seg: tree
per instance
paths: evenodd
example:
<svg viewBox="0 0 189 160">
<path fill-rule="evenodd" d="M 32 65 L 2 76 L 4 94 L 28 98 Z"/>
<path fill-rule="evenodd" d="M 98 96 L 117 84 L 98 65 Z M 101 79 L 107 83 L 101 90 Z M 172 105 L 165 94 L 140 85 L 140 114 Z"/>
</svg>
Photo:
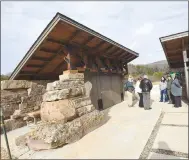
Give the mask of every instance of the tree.
<svg viewBox="0 0 189 160">
<path fill-rule="evenodd" d="M 9 76 L 5 75 L 1 75 L 1 81 L 6 80 L 10 79 L 9 78 Z"/>
</svg>

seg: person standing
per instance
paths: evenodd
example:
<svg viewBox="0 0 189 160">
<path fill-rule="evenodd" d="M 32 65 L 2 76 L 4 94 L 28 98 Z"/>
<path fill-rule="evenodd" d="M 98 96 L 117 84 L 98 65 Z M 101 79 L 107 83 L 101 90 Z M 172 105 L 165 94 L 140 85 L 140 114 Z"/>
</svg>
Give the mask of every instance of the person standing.
<svg viewBox="0 0 189 160">
<path fill-rule="evenodd" d="M 127 106 L 132 107 L 137 103 L 137 102 L 139 98 L 136 96 L 135 91 L 134 85 L 133 82 L 133 77 L 131 76 L 129 76 L 128 80 L 125 85 L 125 91 L 127 91 L 127 95 L 130 97 L 132 97 L 132 101 L 131 99 L 132 102 L 130 106 L 130 104 Z"/>
<path fill-rule="evenodd" d="M 160 91 L 160 102 L 167 102 L 167 83 L 165 77 L 162 77 L 159 85 Z"/>
<path fill-rule="evenodd" d="M 169 104 L 172 104 L 173 102 L 173 95 L 171 93 L 171 85 L 173 81 L 170 75 L 168 75 L 167 80 L 167 92 L 169 100 Z"/>
<path fill-rule="evenodd" d="M 177 108 L 181 107 L 182 106 L 181 103 L 182 89 L 182 85 L 181 87 L 182 84 L 180 80 L 179 81 L 179 77 L 178 74 L 176 74 L 174 79 L 171 85 L 171 93 L 173 94 L 175 103 L 174 107 Z"/>
<path fill-rule="evenodd" d="M 143 99 L 144 109 L 147 110 L 151 109 L 150 106 L 150 92 L 153 86 L 151 82 L 148 78 L 147 75 L 144 75 L 144 78 L 141 80 L 140 87 L 142 90 Z"/>
<path fill-rule="evenodd" d="M 140 83 L 142 79 L 142 77 L 139 77 L 136 83 L 136 88 L 135 86 L 136 90 L 135 88 L 136 93 L 138 93 L 139 97 L 139 107 L 144 107 L 143 102 L 143 100 L 142 91 L 140 87 Z"/>
</svg>

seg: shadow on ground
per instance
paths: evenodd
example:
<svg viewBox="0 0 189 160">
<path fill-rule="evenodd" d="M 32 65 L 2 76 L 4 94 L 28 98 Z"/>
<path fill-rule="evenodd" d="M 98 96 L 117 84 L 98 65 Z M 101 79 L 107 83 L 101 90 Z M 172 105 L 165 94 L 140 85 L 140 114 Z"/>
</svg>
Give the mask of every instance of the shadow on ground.
<svg viewBox="0 0 189 160">
<path fill-rule="evenodd" d="M 171 151 L 171 150 L 166 142 L 162 141 L 161 140 L 158 144 L 158 149 L 153 149 L 152 148 L 153 154 L 147 159 L 182 159 L 184 158 L 179 158 L 179 154 L 178 156 L 177 153 L 173 151 Z M 166 148 L 164 149 L 159 149 L 160 148 Z"/>
</svg>

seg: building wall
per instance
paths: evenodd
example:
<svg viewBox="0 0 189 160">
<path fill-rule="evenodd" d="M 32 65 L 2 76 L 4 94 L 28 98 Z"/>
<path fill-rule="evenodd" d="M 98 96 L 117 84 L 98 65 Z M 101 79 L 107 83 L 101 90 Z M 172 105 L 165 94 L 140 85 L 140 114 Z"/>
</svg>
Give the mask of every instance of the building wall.
<svg viewBox="0 0 189 160">
<path fill-rule="evenodd" d="M 90 93 L 87 93 L 90 95 L 92 103 L 97 109 L 105 109 L 114 105 L 121 102 L 122 100 L 121 95 L 123 92 L 122 78 L 120 75 L 116 74 L 97 73 L 93 73 L 89 72 L 87 73 L 85 73 L 84 77 L 85 87 L 87 91 L 87 92 L 90 91 Z M 104 104 L 103 105 L 103 108 L 99 108 L 101 107 L 100 103 Z"/>
</svg>

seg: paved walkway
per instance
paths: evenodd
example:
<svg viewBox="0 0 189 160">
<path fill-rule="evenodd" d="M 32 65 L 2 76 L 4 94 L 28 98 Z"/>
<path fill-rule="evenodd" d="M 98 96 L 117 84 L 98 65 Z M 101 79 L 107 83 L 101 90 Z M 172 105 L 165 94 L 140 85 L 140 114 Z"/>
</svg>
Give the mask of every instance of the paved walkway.
<svg viewBox="0 0 189 160">
<path fill-rule="evenodd" d="M 28 131 L 28 128 L 26 127 L 9 132 L 8 135 L 12 151 L 14 155 L 22 159 L 26 158 L 27 159 L 51 159 L 76 158 L 78 159 L 83 158 L 87 158 L 91 159 L 96 158 L 104 158 L 111 159 L 115 158 L 126 159 L 136 159 L 140 158 L 157 159 L 162 159 L 182 157 L 187 157 L 188 151 L 188 107 L 184 103 L 182 108 L 177 109 L 168 104 L 159 102 L 159 93 L 158 88 L 156 85 L 152 92 L 152 98 L 153 100 L 152 109 L 147 111 L 136 106 L 132 108 L 128 107 L 127 101 L 120 103 L 105 111 L 109 117 L 107 123 L 83 137 L 83 138 L 76 142 L 57 149 L 36 152 L 25 149 L 14 149 L 14 138 L 21 134 Z M 4 137 L 2 139 L 2 146 L 5 146 Z"/>
</svg>

